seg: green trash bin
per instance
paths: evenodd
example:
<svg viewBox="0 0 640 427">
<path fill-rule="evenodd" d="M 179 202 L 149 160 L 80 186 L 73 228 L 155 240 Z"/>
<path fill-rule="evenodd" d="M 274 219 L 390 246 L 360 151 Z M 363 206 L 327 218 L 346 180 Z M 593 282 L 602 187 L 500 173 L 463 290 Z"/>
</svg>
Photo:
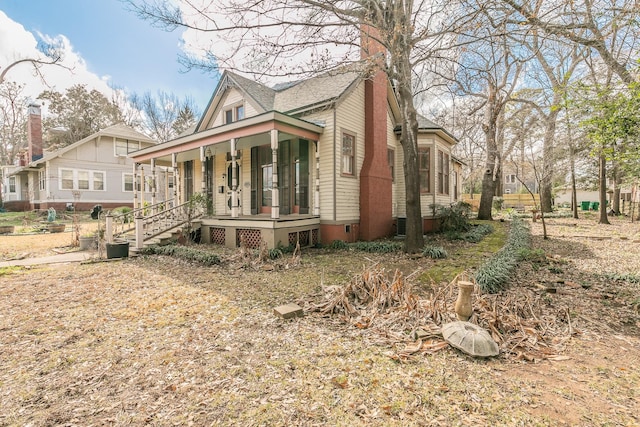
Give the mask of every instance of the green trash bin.
<svg viewBox="0 0 640 427">
<path fill-rule="evenodd" d="M 599 209 L 599 202 L 591 202 L 591 209 L 595 211 L 598 211 Z"/>
<path fill-rule="evenodd" d="M 581 209 L 584 211 L 588 211 L 590 206 L 590 202 L 588 201 L 582 201 L 581 204 Z"/>
</svg>

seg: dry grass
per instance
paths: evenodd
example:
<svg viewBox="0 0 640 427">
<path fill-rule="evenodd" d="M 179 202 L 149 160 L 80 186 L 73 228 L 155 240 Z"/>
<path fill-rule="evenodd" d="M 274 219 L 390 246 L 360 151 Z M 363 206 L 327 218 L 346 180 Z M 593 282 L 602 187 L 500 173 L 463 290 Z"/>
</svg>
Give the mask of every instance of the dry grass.
<svg viewBox="0 0 640 427">
<path fill-rule="evenodd" d="M 503 335 L 501 358 L 477 361 L 452 349 L 413 352 L 410 357 L 397 357 L 412 341 L 398 342 L 397 328 L 363 328 L 341 316 L 307 312 L 306 317 L 286 321 L 274 317 L 272 307 L 292 301 L 320 305 L 325 301 L 323 289 L 357 283 L 370 266 L 384 270 L 391 282 L 398 265 L 405 271 L 422 271 L 436 261 L 398 256 L 304 250 L 300 262 L 270 269 L 258 263 L 234 262 L 207 269 L 169 258 L 138 258 L 121 262 L 57 265 L 13 270 L 0 275 L 0 425 L 403 425 L 637 425 L 640 421 L 640 375 L 637 370 L 640 354 L 638 301 L 640 285 L 632 278 L 640 276 L 639 226 L 626 223 L 598 227 L 591 221 L 555 220 L 548 223 L 552 239 L 543 242 L 538 224 L 534 224 L 534 244 L 548 255 L 541 263 L 524 263 L 508 291 L 497 296 L 476 295 L 475 322 L 492 325 Z M 433 294 L 414 287 L 418 299 L 432 302 L 439 295 L 437 306 L 444 320 L 452 317 L 453 289 L 434 284 Z M 44 254 L 51 249 L 20 246 L 13 236 L 0 238 L 1 254 Z M 416 302 L 397 286 L 394 293 L 379 296 L 387 308 L 394 300 Z M 516 339 L 523 331 L 506 332 L 511 324 L 528 327 L 530 332 Z M 555 284 L 556 294 L 543 291 L 538 284 Z M 50 247 L 69 245 L 61 234 L 59 243 L 48 242 Z M 378 270 L 368 281 L 382 281 Z M 552 350 L 535 354 L 535 346 Z"/>
</svg>

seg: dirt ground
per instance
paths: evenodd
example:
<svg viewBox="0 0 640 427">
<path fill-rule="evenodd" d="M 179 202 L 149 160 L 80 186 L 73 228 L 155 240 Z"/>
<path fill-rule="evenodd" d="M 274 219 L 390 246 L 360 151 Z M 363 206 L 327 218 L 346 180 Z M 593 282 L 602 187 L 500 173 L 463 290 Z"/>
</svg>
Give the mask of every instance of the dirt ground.
<svg viewBox="0 0 640 427">
<path fill-rule="evenodd" d="M 233 262 L 207 268 L 164 257 L 139 257 L 121 261 L 0 269 L 0 426 L 95 425 L 312 425 L 449 426 L 458 425 L 525 426 L 639 426 L 640 418 L 640 224 L 618 219 L 611 225 L 597 225 L 594 219 L 547 219 L 548 240 L 543 240 L 541 222 L 532 223 L 533 248 L 544 250 L 545 257 L 522 262 L 507 291 L 494 297 L 475 293 L 473 322 L 500 327 L 501 356 L 477 360 L 445 345 L 437 337 L 419 342 L 394 342 L 394 330 L 381 326 L 365 329 L 345 322 L 341 315 L 325 316 L 309 310 L 333 286 L 341 286 L 374 263 L 391 272 L 400 265 L 410 279 L 437 261 L 401 256 L 303 249 L 301 260 L 270 265 Z M 71 233 L 28 236 L 0 236 L 0 258 L 32 257 L 70 249 Z M 444 295 L 440 320 L 452 320 L 454 296 L 446 284 L 414 284 L 435 307 L 435 298 L 427 290 Z M 273 315 L 274 306 L 296 301 L 307 309 L 303 318 L 283 320 Z M 381 316 L 379 326 L 392 319 Z"/>
</svg>

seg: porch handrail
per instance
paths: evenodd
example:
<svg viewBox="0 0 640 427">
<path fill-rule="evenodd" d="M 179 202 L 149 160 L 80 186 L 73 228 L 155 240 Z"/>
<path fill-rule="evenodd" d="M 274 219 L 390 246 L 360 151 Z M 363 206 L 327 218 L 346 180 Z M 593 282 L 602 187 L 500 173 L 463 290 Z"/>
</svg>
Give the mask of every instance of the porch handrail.
<svg viewBox="0 0 640 427">
<path fill-rule="evenodd" d="M 191 202 L 184 203 L 142 218 L 143 236 L 143 240 L 147 240 L 175 227 L 188 223 L 194 219 L 200 217 L 204 214 L 204 208 Z"/>
<path fill-rule="evenodd" d="M 105 217 L 106 222 L 105 231 L 105 238 L 107 243 L 113 243 L 114 239 L 122 236 L 135 230 L 136 226 L 135 219 L 146 214 L 152 213 L 152 215 L 174 208 L 174 199 L 168 200 L 151 205 L 144 206 L 140 208 L 114 215 L 109 211 Z"/>
</svg>

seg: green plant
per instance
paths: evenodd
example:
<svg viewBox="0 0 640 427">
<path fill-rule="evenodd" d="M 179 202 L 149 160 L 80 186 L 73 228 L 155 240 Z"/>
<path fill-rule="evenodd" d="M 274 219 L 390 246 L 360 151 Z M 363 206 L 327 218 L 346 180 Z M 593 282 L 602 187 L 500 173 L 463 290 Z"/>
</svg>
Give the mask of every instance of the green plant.
<svg viewBox="0 0 640 427">
<path fill-rule="evenodd" d="M 514 218 L 505 245 L 482 265 L 475 274 L 475 280 L 483 292 L 488 293 L 495 293 L 503 289 L 509 278 L 518 264 L 518 255 L 521 250 L 530 248 L 530 231 L 527 224 L 522 220 L 518 218 Z"/>
<path fill-rule="evenodd" d="M 210 252 L 198 249 L 193 246 L 172 245 L 161 246 L 154 245 L 144 248 L 139 252 L 143 255 L 163 255 L 178 258 L 208 266 L 213 265 L 219 265 L 221 261 L 219 256 Z"/>
<path fill-rule="evenodd" d="M 333 240 L 329 246 L 332 249 L 336 249 L 340 250 L 344 249 L 348 249 L 349 246 L 348 243 L 342 240 Z"/>
<path fill-rule="evenodd" d="M 359 251 L 371 253 L 385 253 L 398 252 L 402 250 L 403 246 L 402 242 L 388 241 L 376 241 L 366 242 L 362 241 L 360 242 L 356 242 L 349 245 L 352 249 Z"/>
<path fill-rule="evenodd" d="M 428 246 L 424 248 L 422 252 L 423 256 L 427 256 L 433 259 L 443 259 L 447 257 L 448 256 L 447 252 L 443 247 L 439 246 Z"/>
<path fill-rule="evenodd" d="M 439 228 L 441 232 L 458 231 L 465 232 L 469 230 L 471 226 L 469 220 L 472 206 L 468 203 L 460 201 L 449 206 L 436 205 L 432 205 L 432 208 L 434 208 L 435 214 L 439 221 Z"/>
</svg>

